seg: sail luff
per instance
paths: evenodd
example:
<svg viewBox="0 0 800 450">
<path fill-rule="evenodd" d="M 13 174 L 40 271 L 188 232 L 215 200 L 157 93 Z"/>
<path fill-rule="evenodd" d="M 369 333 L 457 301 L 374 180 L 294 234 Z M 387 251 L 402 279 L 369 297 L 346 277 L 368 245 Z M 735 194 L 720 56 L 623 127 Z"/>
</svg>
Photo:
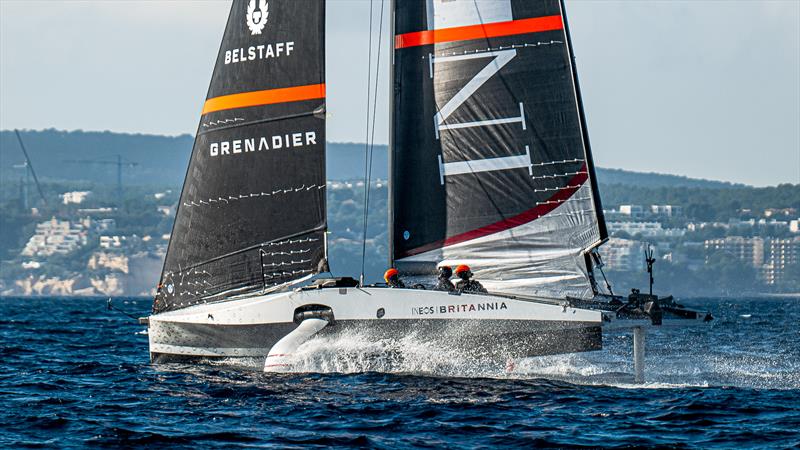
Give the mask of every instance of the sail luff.
<svg viewBox="0 0 800 450">
<path fill-rule="evenodd" d="M 390 62 L 388 75 L 389 89 L 388 109 L 389 113 L 388 154 L 387 161 L 388 159 L 387 202 L 387 210 L 388 216 L 387 220 L 388 228 L 388 267 L 394 267 L 394 233 L 392 232 L 394 228 L 394 198 L 393 200 L 394 181 L 392 176 L 394 164 L 394 143 L 395 139 L 394 134 L 396 129 L 394 121 L 395 117 L 395 54 L 394 47 L 395 25 L 396 16 L 395 12 L 396 0 L 390 0 L 389 9 L 389 44 L 391 49 L 388 57 Z"/>
<path fill-rule="evenodd" d="M 158 294 L 162 287 L 162 282 L 166 271 L 167 261 L 166 255 L 169 255 L 173 244 L 171 237 L 174 236 L 177 220 L 174 220 L 170 229 L 170 240 L 168 241 L 166 253 L 162 265 L 161 275 L 159 277 L 159 281 L 156 290 L 156 298 L 153 303 L 152 312 L 156 313 L 158 308 L 157 301 Z M 177 218 L 181 212 L 181 199 L 183 192 L 187 189 L 187 185 L 189 181 L 189 172 L 191 168 L 191 161 L 195 150 L 194 145 L 187 166 L 179 198 L 176 208 L 175 217 Z M 212 70 L 206 95 L 206 99 L 210 95 L 213 76 L 217 69 L 220 60 L 216 59 Z M 198 121 L 197 129 L 195 136 L 199 135 L 201 131 L 202 119 L 202 113 Z M 224 45 L 224 39 L 220 39 L 220 43 L 217 54 L 221 53 Z M 227 33 L 230 22 L 229 20 L 223 30 L 223 38 Z M 236 2 L 232 2 L 228 15 L 230 17 Z"/>
<path fill-rule="evenodd" d="M 588 129 L 578 75 L 576 63 L 564 0 L 559 0 L 566 39 L 574 88 L 576 96 L 578 110 L 580 118 L 582 135 L 585 149 L 585 155 L 592 191 L 592 196 L 598 221 L 599 235 L 601 242 L 605 242 L 608 238 L 608 234 L 598 185 L 589 136 Z"/>
</svg>

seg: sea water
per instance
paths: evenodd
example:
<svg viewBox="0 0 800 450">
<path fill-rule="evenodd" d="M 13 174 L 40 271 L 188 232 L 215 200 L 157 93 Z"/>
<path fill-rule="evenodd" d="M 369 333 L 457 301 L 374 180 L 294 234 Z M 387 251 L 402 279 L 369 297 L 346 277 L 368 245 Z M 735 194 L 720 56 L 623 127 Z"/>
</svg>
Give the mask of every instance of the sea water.
<svg viewBox="0 0 800 450">
<path fill-rule="evenodd" d="M 149 364 L 146 330 L 131 319 L 106 307 L 105 299 L 5 299 L 0 300 L 0 447 L 168 446 L 175 447 L 252 447 L 347 446 L 384 447 L 578 446 L 787 447 L 800 446 L 800 299 L 696 299 L 683 301 L 688 306 L 712 310 L 717 318 L 710 325 L 683 329 L 667 328 L 647 332 L 646 384 L 634 384 L 632 374 L 632 338 L 629 332 L 607 333 L 603 351 L 526 359 L 509 366 L 475 361 L 411 336 L 391 343 L 355 331 L 337 339 L 316 337 L 299 348 L 296 374 L 264 374 L 262 360 L 155 365 Z M 135 315 L 147 315 L 150 305 L 147 299 L 116 299 L 114 305 Z"/>
</svg>

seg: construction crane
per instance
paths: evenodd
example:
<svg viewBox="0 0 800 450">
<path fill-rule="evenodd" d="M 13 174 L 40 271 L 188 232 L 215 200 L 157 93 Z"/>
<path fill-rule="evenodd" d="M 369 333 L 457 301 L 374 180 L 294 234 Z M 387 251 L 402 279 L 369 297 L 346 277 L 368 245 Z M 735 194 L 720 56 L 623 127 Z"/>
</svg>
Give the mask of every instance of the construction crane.
<svg viewBox="0 0 800 450">
<path fill-rule="evenodd" d="M 117 155 L 116 161 L 110 160 L 64 160 L 63 162 L 69 163 L 82 164 L 117 165 L 117 189 L 118 201 L 122 202 L 123 196 L 122 174 L 123 168 L 131 168 L 139 165 L 138 163 L 124 160 L 121 155 Z"/>
<path fill-rule="evenodd" d="M 26 148 L 20 135 L 19 131 L 16 128 L 14 131 L 25 158 L 25 163 L 18 165 L 14 165 L 14 168 L 20 168 L 25 170 L 25 178 L 22 191 L 23 209 L 28 210 L 29 206 L 28 197 L 28 187 L 31 176 L 35 182 L 38 192 L 44 204 L 47 205 L 47 202 L 40 184 L 36 175 L 31 161 Z"/>
</svg>

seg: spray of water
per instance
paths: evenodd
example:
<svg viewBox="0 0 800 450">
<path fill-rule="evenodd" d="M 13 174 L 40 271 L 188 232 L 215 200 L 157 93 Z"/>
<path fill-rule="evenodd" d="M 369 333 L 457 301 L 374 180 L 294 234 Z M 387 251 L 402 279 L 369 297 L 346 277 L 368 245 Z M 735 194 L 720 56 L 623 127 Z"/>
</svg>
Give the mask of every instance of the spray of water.
<svg viewBox="0 0 800 450">
<path fill-rule="evenodd" d="M 603 351 L 574 354 L 555 355 L 506 361 L 480 360 L 448 346 L 446 342 L 424 340 L 412 333 L 399 340 L 384 339 L 365 330 L 348 330 L 334 335 L 316 336 L 299 347 L 292 360 L 292 373 L 348 373 L 379 372 L 444 377 L 480 377 L 526 379 L 544 378 L 579 384 L 614 386 L 624 388 L 673 388 L 717 386 L 762 387 L 795 389 L 800 387 L 800 376 L 795 368 L 786 365 L 786 361 L 771 355 L 744 355 L 723 351 L 709 353 L 697 348 L 686 348 L 676 343 L 654 342 L 647 356 L 647 383 L 634 384 L 630 337 L 623 334 L 606 338 Z M 253 361 L 254 368 L 262 369 L 264 361 Z"/>
</svg>

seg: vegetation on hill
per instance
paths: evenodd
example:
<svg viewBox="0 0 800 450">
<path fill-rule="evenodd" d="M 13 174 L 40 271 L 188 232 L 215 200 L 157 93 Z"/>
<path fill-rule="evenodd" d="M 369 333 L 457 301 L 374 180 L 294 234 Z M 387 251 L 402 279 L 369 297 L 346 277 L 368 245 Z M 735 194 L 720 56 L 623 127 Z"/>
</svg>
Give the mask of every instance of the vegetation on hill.
<svg viewBox="0 0 800 450">
<path fill-rule="evenodd" d="M 732 188 L 711 188 L 678 186 L 674 187 L 650 187 L 642 186 L 632 190 L 629 185 L 615 184 L 601 184 L 600 189 L 604 209 L 615 208 L 622 204 L 635 204 L 647 206 L 653 204 L 668 204 L 681 206 L 686 217 L 699 221 L 726 221 L 730 218 L 741 218 L 760 217 L 765 208 L 794 208 L 800 212 L 800 185 L 784 184 L 778 186 L 759 188 L 743 186 Z"/>
<path fill-rule="evenodd" d="M 89 215 L 96 219 L 111 218 L 117 223 L 113 234 L 160 237 L 171 232 L 173 217 L 158 211 L 159 207 L 176 206 L 192 141 L 190 135 L 173 137 L 45 130 L 22 133 L 42 184 L 46 204 L 39 200 L 35 185 L 28 185 L 29 206 L 37 208 L 39 214 L 33 215 L 21 207 L 23 171 L 13 166 L 24 161 L 12 131 L 0 131 L 0 260 L 4 260 L 2 277 L 7 278 L 21 271 L 19 252 L 34 232 L 36 224 L 52 217 L 74 220 Z M 763 188 L 655 174 L 644 174 L 615 170 L 598 169 L 602 202 L 607 210 L 623 204 L 669 204 L 683 207 L 683 218 L 659 219 L 667 226 L 682 226 L 685 221 L 705 222 L 716 221 L 726 222 L 733 218 L 761 218 L 765 208 L 793 208 L 800 212 L 800 185 L 787 184 Z M 334 184 L 328 189 L 329 253 L 334 276 L 357 276 L 361 269 L 363 205 L 364 185 L 354 181 Z M 691 270 L 679 263 L 659 262 L 657 280 L 679 294 L 717 291 L 723 286 L 736 292 L 754 285 L 755 273 L 725 255 L 718 255 L 702 270 Z M 373 184 L 366 245 L 365 269 L 368 281 L 379 281 L 388 261 L 387 188 L 385 181 Z M 328 144 L 328 171 L 330 180 L 358 179 L 362 176 L 364 144 Z M 97 247 L 94 243 L 72 254 L 51 258 L 43 273 L 54 276 L 59 272 L 79 271 L 86 266 L 86 254 Z M 124 169 L 122 196 L 116 189 L 116 166 L 68 163 L 64 160 L 113 160 L 116 154 L 124 154 L 126 160 L 137 162 L 137 166 Z M 674 239 L 674 243 L 720 237 L 733 231 L 709 227 Z M 612 281 L 623 287 L 645 286 L 646 278 L 641 273 L 610 273 Z M 386 147 L 378 147 L 375 154 L 374 179 L 386 179 Z M 59 195 L 68 191 L 92 191 L 91 195 L 80 205 L 64 205 Z M 757 232 L 773 233 L 764 227 Z"/>
<path fill-rule="evenodd" d="M 116 166 L 108 164 L 92 164 L 73 161 L 116 161 L 117 155 L 122 155 L 124 160 L 137 165 L 123 168 L 123 183 L 140 185 L 181 186 L 194 139 L 191 135 L 165 136 L 105 132 L 61 131 L 51 129 L 39 131 L 23 130 L 21 134 L 37 172 L 42 179 L 55 181 L 80 180 L 112 184 L 116 182 Z M 597 168 L 597 174 L 600 184 L 614 184 L 652 188 L 666 187 L 707 188 L 728 189 L 741 186 L 723 182 L 694 179 L 672 175 L 633 172 L 617 169 Z M 329 180 L 349 180 L 363 177 L 365 143 L 327 143 L 327 172 Z M 25 173 L 13 166 L 23 163 L 24 159 L 12 130 L 2 130 L 0 134 L 0 180 L 18 180 Z M 373 163 L 373 179 L 388 179 L 387 146 L 379 145 L 374 148 Z"/>
</svg>

